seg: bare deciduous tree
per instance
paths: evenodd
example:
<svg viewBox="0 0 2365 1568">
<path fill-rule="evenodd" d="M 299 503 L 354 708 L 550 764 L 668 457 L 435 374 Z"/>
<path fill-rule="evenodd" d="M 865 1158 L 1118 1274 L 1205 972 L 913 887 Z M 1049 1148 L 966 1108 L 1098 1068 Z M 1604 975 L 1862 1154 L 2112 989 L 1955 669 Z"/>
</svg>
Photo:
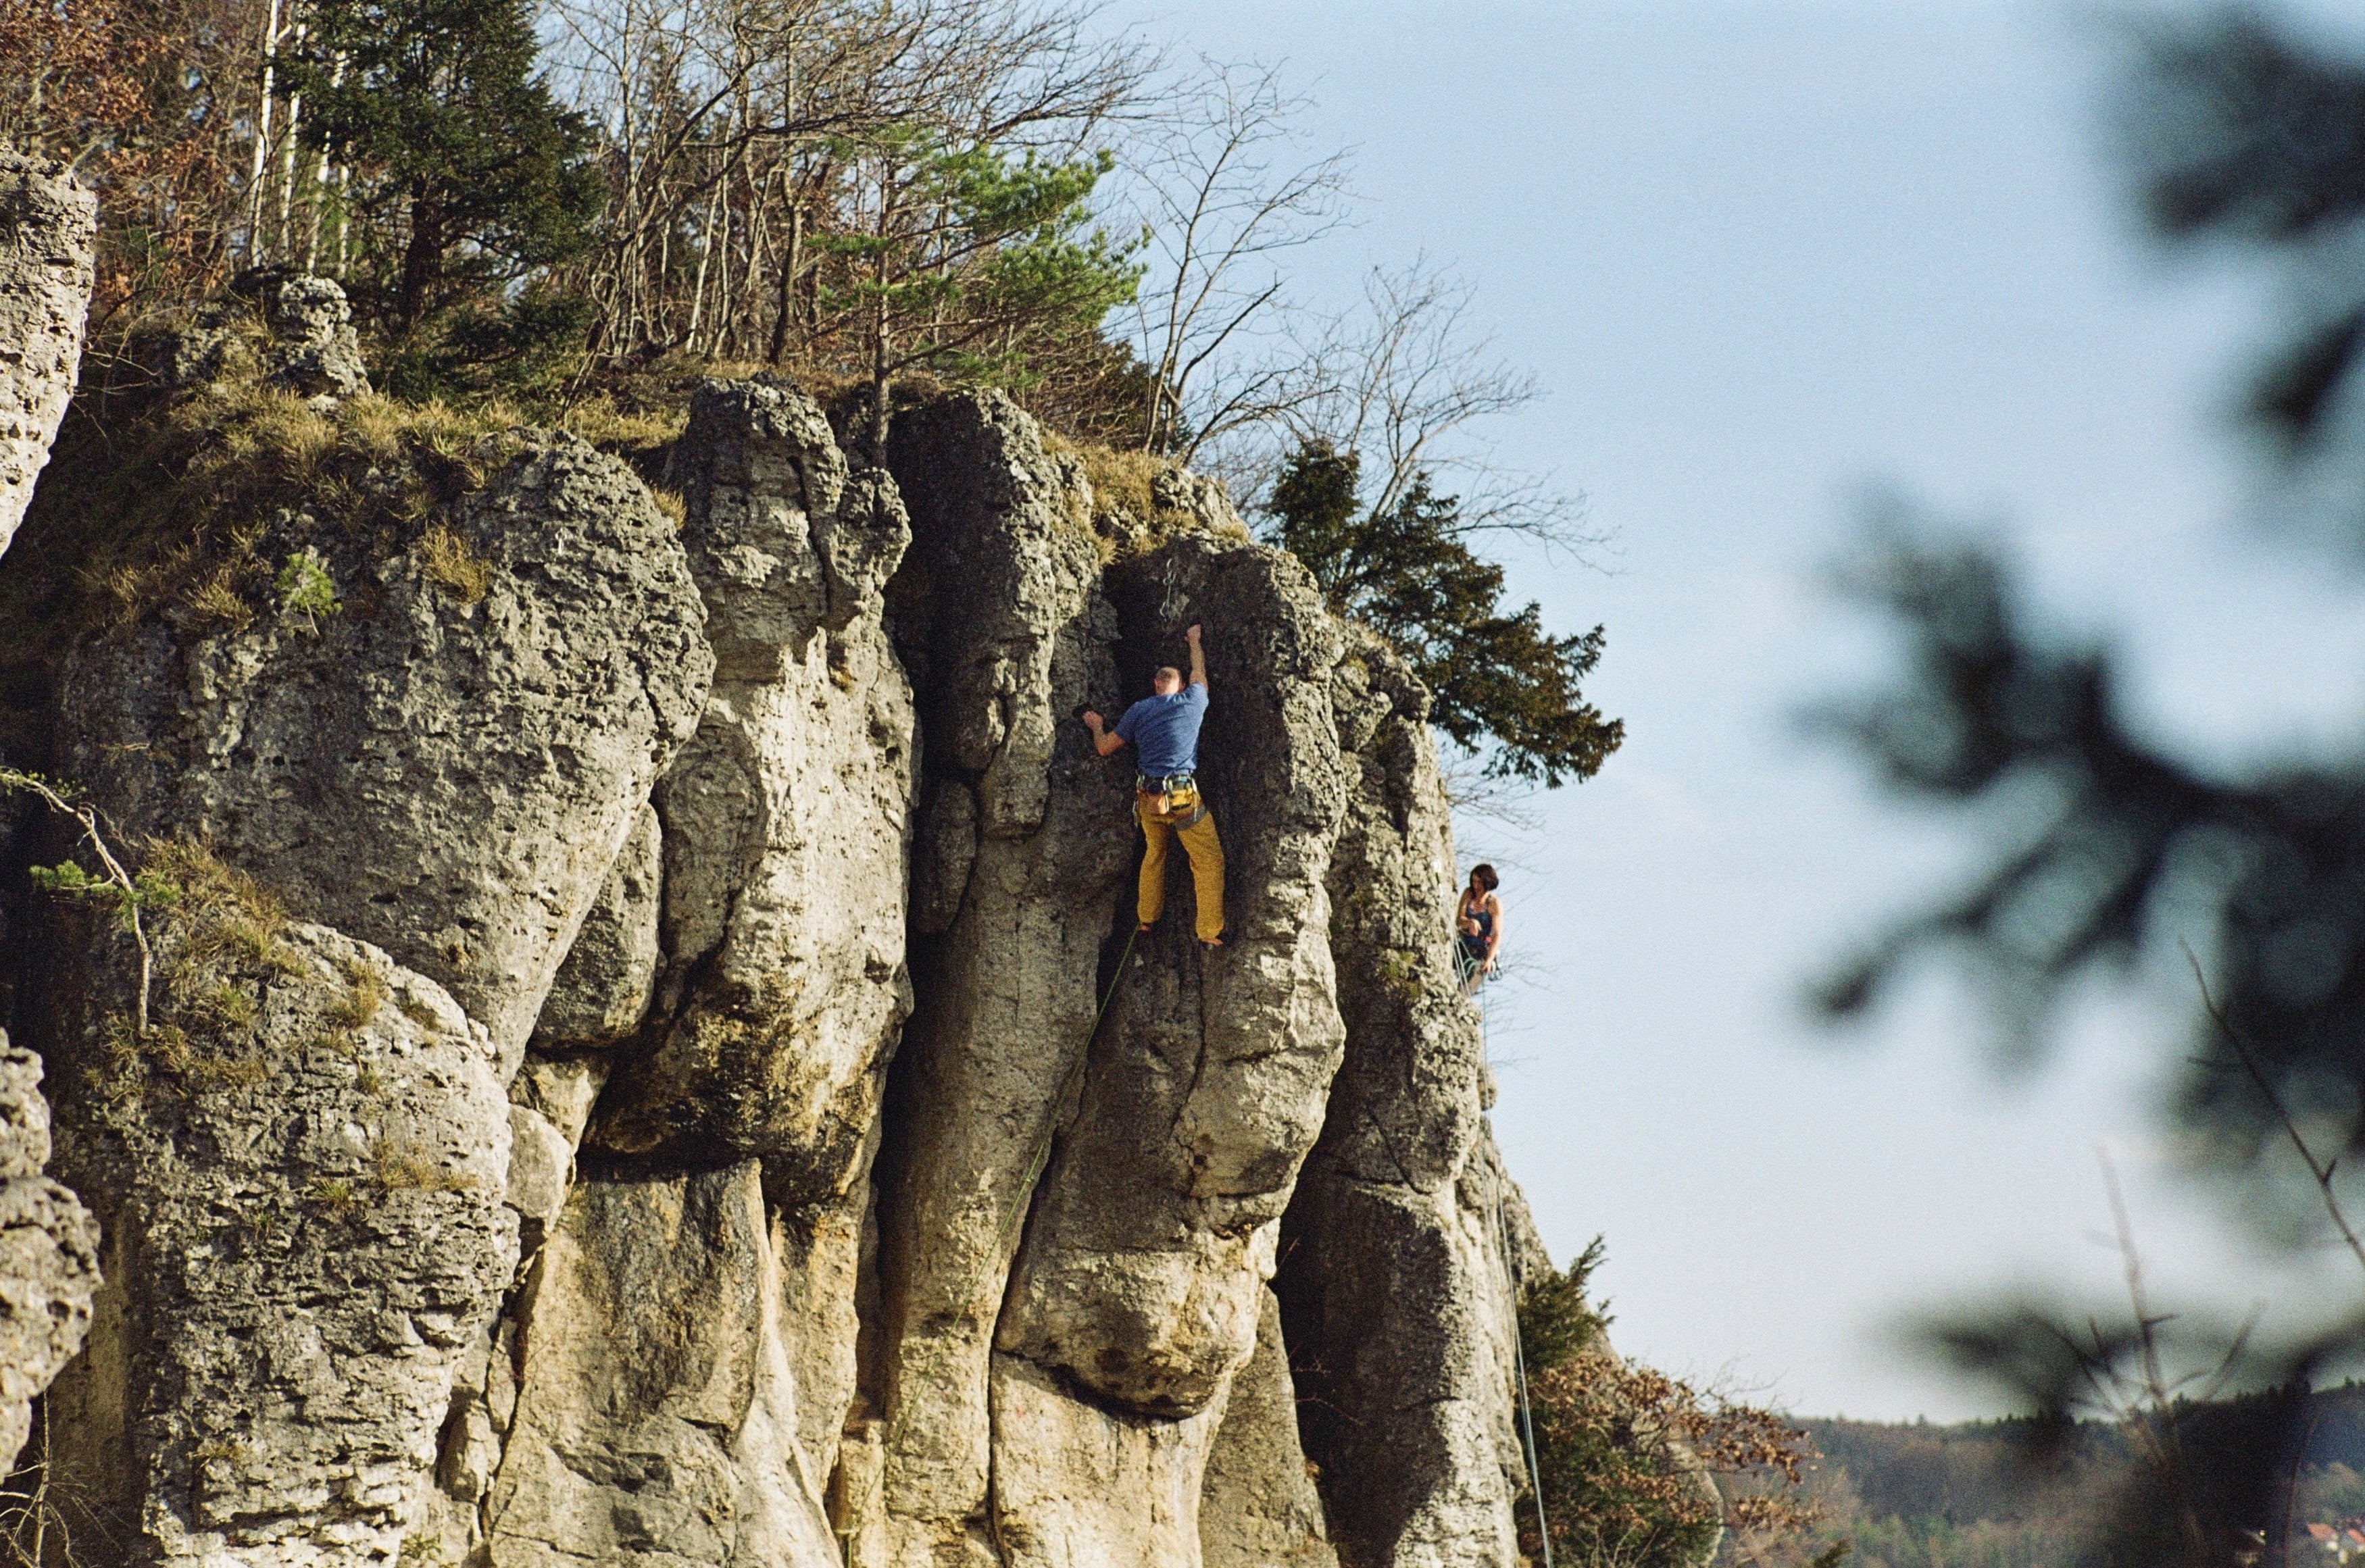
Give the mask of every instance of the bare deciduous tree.
<svg viewBox="0 0 2365 1568">
<path fill-rule="evenodd" d="M 1013 0 L 965 6 L 933 0 L 894 8 L 850 0 L 622 0 L 618 5 L 557 0 L 553 56 L 566 92 L 606 139 L 611 195 L 604 245 L 577 282 L 597 310 L 593 344 L 611 362 L 675 346 L 717 358 L 823 359 L 840 370 L 875 370 L 876 301 L 858 305 L 831 238 L 894 229 L 907 217 L 896 162 L 917 142 L 950 148 L 997 147 L 1054 158 L 1075 156 L 1134 98 L 1155 61 L 1135 45 L 1097 36 L 1089 11 Z"/>
<path fill-rule="evenodd" d="M 1608 540 L 1586 527 L 1581 498 L 1554 490 L 1548 477 L 1506 470 L 1471 426 L 1525 407 L 1542 395 L 1534 375 L 1496 356 L 1493 337 L 1474 323 L 1474 285 L 1420 258 L 1400 270 L 1373 267 L 1365 279 L 1363 308 L 1328 321 L 1319 336 L 1302 345 L 1306 364 L 1317 387 L 1285 412 L 1280 425 L 1295 442 L 1317 442 L 1362 457 L 1366 504 L 1375 513 L 1395 508 L 1424 474 L 1462 498 L 1454 530 L 1457 536 L 1506 532 L 1579 552 Z"/>
<path fill-rule="evenodd" d="M 1244 430 L 1274 421 L 1317 391 L 1289 329 L 1296 304 L 1286 292 L 1278 257 L 1331 233 L 1347 219 L 1349 154 L 1312 152 L 1297 122 L 1309 101 L 1286 90 L 1275 66 L 1218 63 L 1202 57 L 1195 76 L 1167 96 L 1167 107 L 1144 125 L 1128 148 L 1131 204 L 1149 236 L 1155 265 L 1131 312 L 1138 351 L 1149 372 L 1141 446 L 1185 460 Z"/>
</svg>

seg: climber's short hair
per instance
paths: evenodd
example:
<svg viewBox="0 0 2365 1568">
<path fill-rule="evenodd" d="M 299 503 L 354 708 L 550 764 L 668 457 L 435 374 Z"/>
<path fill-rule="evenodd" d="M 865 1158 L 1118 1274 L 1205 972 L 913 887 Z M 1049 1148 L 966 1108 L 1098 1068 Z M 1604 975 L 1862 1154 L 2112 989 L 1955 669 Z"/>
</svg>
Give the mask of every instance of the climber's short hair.
<svg viewBox="0 0 2365 1568">
<path fill-rule="evenodd" d="M 1172 676 L 1179 685 L 1183 681 L 1183 673 L 1178 666 L 1163 666 L 1158 667 L 1153 673 L 1153 684 L 1160 676 Z"/>
<path fill-rule="evenodd" d="M 1490 893 L 1499 887 L 1499 877 L 1490 863 L 1480 863 L 1471 871 L 1471 879 Z"/>
</svg>

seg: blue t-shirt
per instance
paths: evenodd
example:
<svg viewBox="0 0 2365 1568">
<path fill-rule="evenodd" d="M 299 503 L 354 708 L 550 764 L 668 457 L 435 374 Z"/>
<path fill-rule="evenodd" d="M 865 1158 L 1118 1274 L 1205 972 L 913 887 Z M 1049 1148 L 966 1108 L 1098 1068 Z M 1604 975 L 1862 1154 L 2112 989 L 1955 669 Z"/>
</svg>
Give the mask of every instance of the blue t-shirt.
<svg viewBox="0 0 2365 1568">
<path fill-rule="evenodd" d="M 1114 734 L 1138 747 L 1139 773 L 1152 778 L 1194 774 L 1196 743 L 1207 706 L 1207 690 L 1203 684 L 1190 683 L 1173 696 L 1152 696 L 1133 703 L 1117 722 Z"/>
</svg>

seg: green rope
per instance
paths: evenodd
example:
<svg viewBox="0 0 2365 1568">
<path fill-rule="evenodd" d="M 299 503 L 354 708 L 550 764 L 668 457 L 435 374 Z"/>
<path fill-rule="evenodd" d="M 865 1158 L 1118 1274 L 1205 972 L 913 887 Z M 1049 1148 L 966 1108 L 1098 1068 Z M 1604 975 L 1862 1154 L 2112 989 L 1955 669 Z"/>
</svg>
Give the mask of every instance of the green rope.
<svg viewBox="0 0 2365 1568">
<path fill-rule="evenodd" d="M 1552 1568 L 1552 1548 L 1531 1412 L 1525 1371 L 1523 1349 L 1514 1303 L 1513 1346 L 1520 1420 L 1542 1548 L 1543 1568 Z M 1498 1194 L 1496 1211 L 1498 1242 L 1504 1252 L 1508 1278 L 1508 1229 L 1503 1220 Z"/>
<path fill-rule="evenodd" d="M 1552 1568 L 1552 1547 L 1525 1369 L 1522 1338 L 1517 1318 L 1517 1295 L 1514 1282 L 1512 1336 L 1519 1409 L 1525 1452 L 1538 1520 L 1544 1568 Z M 1511 1282 L 1509 1244 L 1499 1189 L 1496 1194 L 1495 1214 L 1498 1248 L 1506 1271 L 1507 1282 Z M 1482 1027 L 1482 1052 L 1490 1056 L 1486 1010 L 1483 996 L 1477 998 Z"/>
<path fill-rule="evenodd" d="M 1051 1107 L 1051 1117 L 1031 1157 L 1027 1170 L 1012 1209 L 1000 1230 L 998 1238 L 1001 1250 L 1009 1251 L 1037 1184 L 1045 1170 L 1057 1136 L 1059 1111 L 1082 1077 L 1100 1026 L 1120 985 L 1140 929 L 1138 923 L 1127 937 L 1107 992 L 1102 997 L 1089 1033 Z"/>
</svg>

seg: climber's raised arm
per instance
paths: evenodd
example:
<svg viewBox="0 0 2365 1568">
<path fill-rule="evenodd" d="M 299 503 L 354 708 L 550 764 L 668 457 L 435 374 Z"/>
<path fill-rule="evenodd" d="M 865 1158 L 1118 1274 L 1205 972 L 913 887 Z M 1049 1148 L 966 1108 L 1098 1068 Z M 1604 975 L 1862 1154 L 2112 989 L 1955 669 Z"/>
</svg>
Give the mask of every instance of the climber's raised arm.
<svg viewBox="0 0 2365 1568">
<path fill-rule="evenodd" d="M 1088 709 L 1080 717 L 1090 734 L 1098 755 L 1105 757 L 1127 743 L 1126 737 L 1113 731 L 1104 730 L 1103 718 L 1098 712 Z"/>
<path fill-rule="evenodd" d="M 1185 637 L 1189 648 L 1190 666 L 1189 682 L 1204 689 L 1208 685 L 1201 640 L 1201 627 L 1195 623 L 1186 629 Z"/>
</svg>

